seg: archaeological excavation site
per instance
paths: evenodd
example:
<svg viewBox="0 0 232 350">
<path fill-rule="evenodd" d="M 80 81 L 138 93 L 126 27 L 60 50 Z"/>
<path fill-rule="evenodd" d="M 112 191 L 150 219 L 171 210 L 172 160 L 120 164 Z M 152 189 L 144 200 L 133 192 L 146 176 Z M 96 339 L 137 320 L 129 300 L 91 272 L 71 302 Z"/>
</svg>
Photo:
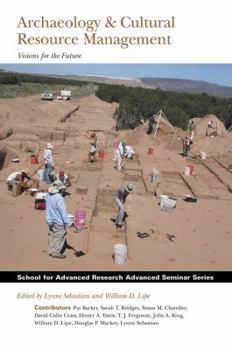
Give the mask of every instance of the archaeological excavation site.
<svg viewBox="0 0 232 350">
<path fill-rule="evenodd" d="M 1 259 L 0 268 L 4 271 L 204 271 L 232 270 L 231 252 L 232 240 L 231 219 L 232 197 L 232 175 L 230 167 L 232 163 L 232 132 L 227 132 L 221 121 L 214 115 L 207 115 L 197 122 L 190 153 L 187 159 L 182 157 L 182 140 L 190 133 L 173 126 L 162 111 L 156 116 L 158 121 L 155 133 L 148 134 L 146 122 L 132 129 L 117 129 L 115 114 L 119 104 L 106 102 L 94 95 L 75 97 L 67 100 L 55 99 L 50 101 L 42 100 L 40 94 L 30 96 L 0 99 L 0 186 L 1 232 L 0 249 Z M 8 176 L 13 172 L 28 169 L 31 177 L 39 181 L 39 191 L 45 194 L 49 187 L 41 178 L 41 172 L 44 168 L 43 152 L 49 142 L 53 145 L 54 174 L 62 170 L 69 175 L 71 182 L 65 201 L 68 213 L 74 217 L 78 210 L 84 213 L 85 221 L 80 230 L 73 226 L 67 229 L 66 260 L 52 259 L 48 254 L 48 227 L 45 220 L 45 210 L 36 210 L 35 205 L 36 193 L 25 191 L 18 195 L 9 190 L 6 183 Z M 135 190 L 127 198 L 125 205 L 127 216 L 122 230 L 117 230 L 114 223 L 118 210 L 112 199 L 113 193 L 121 186 L 131 184 Z M 122 141 L 133 148 L 135 152 L 133 159 L 124 158 L 122 171 L 115 170 L 115 153 L 117 145 Z M 95 162 L 89 161 L 88 156 L 92 133 L 97 137 L 97 150 Z M 126 247 L 126 253 L 122 262 L 115 261 L 114 248 L 118 243 Z M 205 128 L 209 120 L 213 120 L 216 126 L 212 135 L 206 135 Z M 164 203 L 175 203 L 166 207 Z"/>
</svg>

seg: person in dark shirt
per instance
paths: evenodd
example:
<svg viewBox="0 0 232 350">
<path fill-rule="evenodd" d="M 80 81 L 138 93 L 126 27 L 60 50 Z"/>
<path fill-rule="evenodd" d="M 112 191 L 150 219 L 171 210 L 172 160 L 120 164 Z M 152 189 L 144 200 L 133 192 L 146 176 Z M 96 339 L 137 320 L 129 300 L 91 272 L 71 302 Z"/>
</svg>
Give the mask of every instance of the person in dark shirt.
<svg viewBox="0 0 232 350">
<path fill-rule="evenodd" d="M 186 137 L 183 140 L 183 150 L 182 155 L 183 153 L 183 158 L 188 159 L 188 155 L 190 150 L 190 146 L 192 142 L 191 140 Z"/>
<path fill-rule="evenodd" d="M 147 134 L 152 134 L 152 133 L 154 130 L 156 126 L 155 115 L 153 115 L 149 117 L 148 122 L 148 129 Z"/>
</svg>

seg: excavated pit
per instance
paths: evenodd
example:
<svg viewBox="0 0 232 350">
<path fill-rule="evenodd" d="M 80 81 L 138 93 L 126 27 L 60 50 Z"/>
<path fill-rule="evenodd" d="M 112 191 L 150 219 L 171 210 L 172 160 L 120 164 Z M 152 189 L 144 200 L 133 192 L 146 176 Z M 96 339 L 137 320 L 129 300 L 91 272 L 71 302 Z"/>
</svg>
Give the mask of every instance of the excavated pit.
<svg viewBox="0 0 232 350">
<path fill-rule="evenodd" d="M 14 99 L 2 102 L 4 121 L 8 123 L 10 128 L 17 124 L 16 132 L 7 139 L 2 141 L 0 149 L 3 169 L 0 173 L 1 196 L 0 201 L 4 213 L 1 223 L 2 240 L 1 261 L 1 268 L 8 270 L 63 270 L 108 270 L 112 271 L 120 268 L 130 270 L 177 270 L 231 270 L 231 238 L 230 217 L 231 195 L 226 186 L 231 184 L 231 175 L 226 169 L 232 161 L 232 157 L 228 147 L 223 145 L 223 139 L 218 139 L 221 157 L 212 153 L 223 166 L 218 166 L 208 158 L 207 144 L 213 149 L 214 138 L 206 139 L 200 149 L 207 152 L 207 165 L 211 170 L 204 166 L 199 159 L 193 160 L 195 175 L 185 176 L 181 173 L 188 164 L 179 154 L 181 150 L 181 142 L 173 135 L 157 135 L 156 140 L 146 134 L 146 130 L 138 128 L 132 132 L 128 131 L 133 142 L 127 140 L 126 131 L 113 132 L 115 121 L 112 117 L 115 109 L 113 105 L 101 101 L 94 96 L 90 96 L 69 104 L 54 101 L 50 103 L 41 103 L 39 97 Z M 33 197 L 24 194 L 16 199 L 11 197 L 5 183 L 7 176 L 13 171 L 27 167 L 34 176 L 43 162 L 43 150 L 47 142 L 53 142 L 54 149 L 55 173 L 62 169 L 70 175 L 72 186 L 68 189 L 72 195 L 65 198 L 69 213 L 75 215 L 76 210 L 81 209 L 86 212 L 86 229 L 80 232 L 69 229 L 67 237 L 68 243 L 78 251 L 86 253 L 78 259 L 71 250 L 67 250 L 65 261 L 52 260 L 47 253 L 47 229 L 44 212 L 35 211 Z M 112 195 L 117 188 L 131 182 L 135 188 L 135 192 L 127 197 L 125 208 L 128 215 L 126 221 L 126 232 L 118 232 L 113 221 L 117 216 L 118 208 L 113 204 Z M 168 214 L 162 211 L 157 198 L 153 196 L 157 182 L 150 183 L 149 173 L 154 167 L 161 173 L 160 180 L 164 193 L 178 198 L 178 205 L 172 213 Z M 115 140 L 125 140 L 135 147 L 137 154 L 133 160 L 124 159 L 124 173 L 117 173 L 113 167 L 114 145 Z M 91 132 L 96 132 L 99 140 L 99 147 L 105 151 L 104 161 L 98 158 L 96 163 L 89 164 L 87 160 Z M 123 267 L 115 266 L 112 260 L 112 249 L 115 243 L 126 243 L 131 256 Z M 30 161 L 30 153 L 25 152 L 25 147 L 33 145 L 40 149 L 38 156 L 40 164 L 32 165 Z M 182 198 L 192 190 L 199 197 L 197 203 L 186 203 Z M 60 119 L 79 104 L 80 108 L 74 116 L 67 119 L 67 123 L 62 123 Z M 175 243 L 168 241 L 166 237 L 168 233 L 176 236 Z M 138 238 L 137 231 L 149 234 L 145 239 Z M 147 151 L 149 146 L 154 146 L 154 155 L 149 156 Z M 20 164 L 11 163 L 12 158 L 20 158 Z M 231 139 L 228 134 L 226 142 L 230 145 Z M 47 186 L 41 183 L 41 187 L 46 190 Z M 9 119 L 5 118 L 9 109 Z M 227 154 L 222 153 L 227 148 Z"/>
<path fill-rule="evenodd" d="M 185 195 L 189 193 L 189 189 L 185 182 L 183 180 L 179 172 L 176 172 L 162 171 L 161 174 L 164 184 L 165 193 L 172 196 L 179 196 L 183 197 Z"/>
<path fill-rule="evenodd" d="M 99 214 L 99 212 L 109 212 L 116 211 L 116 207 L 113 202 L 112 197 L 114 191 L 113 190 L 103 189 L 98 189 L 97 196 L 96 207 L 95 216 Z"/>
<path fill-rule="evenodd" d="M 6 150 L 1 149 L 0 152 L 0 170 L 3 170 L 1 169 L 5 166 L 4 165 L 6 158 L 7 154 Z"/>
</svg>

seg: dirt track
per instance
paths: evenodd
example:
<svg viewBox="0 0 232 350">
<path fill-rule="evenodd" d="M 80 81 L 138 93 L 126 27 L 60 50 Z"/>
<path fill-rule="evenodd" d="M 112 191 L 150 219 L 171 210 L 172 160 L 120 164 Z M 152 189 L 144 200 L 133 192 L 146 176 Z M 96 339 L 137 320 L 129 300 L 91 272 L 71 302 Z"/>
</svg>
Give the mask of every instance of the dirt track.
<svg viewBox="0 0 232 350">
<path fill-rule="evenodd" d="M 70 101 L 41 101 L 38 96 L 8 100 L 0 100 L 0 111 L 1 121 L 5 127 L 14 127 L 14 134 L 0 143 L 2 149 L 7 149 L 6 165 L 0 172 L 0 205 L 2 214 L 0 247 L 1 261 L 0 270 L 154 270 L 231 270 L 232 266 L 231 256 L 232 238 L 231 223 L 232 185 L 231 174 L 225 169 L 232 161 L 231 144 L 231 135 L 221 137 L 197 139 L 194 143 L 190 160 L 185 162 L 180 155 L 181 143 L 176 135 L 158 133 L 156 140 L 147 135 L 143 126 L 132 131 L 116 133 L 114 129 L 115 121 L 113 117 L 116 105 L 103 102 L 92 96 Z M 68 244 L 83 256 L 76 257 L 73 249 L 66 250 L 66 259 L 61 261 L 47 256 L 47 227 L 45 221 L 45 212 L 34 210 L 34 198 L 26 194 L 14 199 L 6 188 L 6 178 L 13 170 L 28 167 L 36 173 L 40 165 L 30 165 L 30 153 L 24 151 L 30 147 L 41 157 L 44 146 L 51 141 L 54 145 L 54 155 L 56 172 L 62 169 L 69 173 L 72 181 L 71 194 L 66 200 L 68 211 L 74 215 L 75 209 L 84 209 L 87 213 L 87 229 L 77 234 L 72 228 L 68 230 Z M 115 217 L 117 212 L 112 202 L 112 192 L 123 183 L 133 183 L 137 191 L 128 197 L 126 208 L 128 214 L 126 232 L 117 232 L 111 219 Z M 117 173 L 113 168 L 113 140 L 123 138 L 136 149 L 138 156 L 132 161 L 126 161 L 124 173 Z M 154 184 L 149 181 L 149 174 L 153 167 L 161 171 L 160 186 L 163 193 L 177 198 L 177 207 L 171 214 L 161 211 L 158 200 L 154 195 Z M 89 135 L 94 129 L 100 141 L 98 146 L 104 149 L 106 155 L 103 161 L 99 159 L 96 164 L 87 164 L 87 154 L 89 147 Z M 112 258 L 112 247 L 117 242 L 127 243 L 129 256 L 125 265 L 114 265 Z M 187 203 L 182 198 L 191 191 L 199 198 L 198 203 Z M 196 176 L 183 176 L 183 168 L 189 164 L 193 164 Z M 209 156 L 205 162 L 201 162 L 195 157 L 200 149 L 207 150 Z M 65 123 L 60 121 L 64 116 L 76 107 L 80 107 Z M 77 194 L 76 189 L 84 186 L 88 188 L 88 195 Z M 147 155 L 148 145 L 153 145 L 155 149 L 154 155 Z M 9 161 L 13 156 L 21 159 L 20 164 L 14 164 Z M 149 235 L 145 238 L 139 238 L 136 232 L 144 232 Z M 41 182 L 41 189 L 46 187 Z"/>
</svg>

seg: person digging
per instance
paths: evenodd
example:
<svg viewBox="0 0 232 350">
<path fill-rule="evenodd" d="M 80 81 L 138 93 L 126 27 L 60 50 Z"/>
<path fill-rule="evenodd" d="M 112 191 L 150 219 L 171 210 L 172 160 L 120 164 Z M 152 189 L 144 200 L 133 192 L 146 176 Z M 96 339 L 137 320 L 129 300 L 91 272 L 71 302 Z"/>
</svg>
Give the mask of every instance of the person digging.
<svg viewBox="0 0 232 350">
<path fill-rule="evenodd" d="M 114 204 L 118 207 L 118 215 L 115 221 L 116 228 L 120 230 L 123 226 L 126 214 L 124 205 L 126 201 L 126 199 L 129 194 L 134 192 L 134 188 L 132 184 L 128 184 L 125 186 L 120 187 L 117 191 L 113 193 L 113 200 Z"/>
<path fill-rule="evenodd" d="M 8 176 L 7 181 L 8 190 L 12 191 L 13 186 L 16 184 L 19 188 L 20 193 L 24 192 L 33 187 L 39 188 L 39 181 L 34 179 L 29 176 L 29 169 L 24 169 L 20 171 L 16 171 L 12 173 Z"/>
</svg>

